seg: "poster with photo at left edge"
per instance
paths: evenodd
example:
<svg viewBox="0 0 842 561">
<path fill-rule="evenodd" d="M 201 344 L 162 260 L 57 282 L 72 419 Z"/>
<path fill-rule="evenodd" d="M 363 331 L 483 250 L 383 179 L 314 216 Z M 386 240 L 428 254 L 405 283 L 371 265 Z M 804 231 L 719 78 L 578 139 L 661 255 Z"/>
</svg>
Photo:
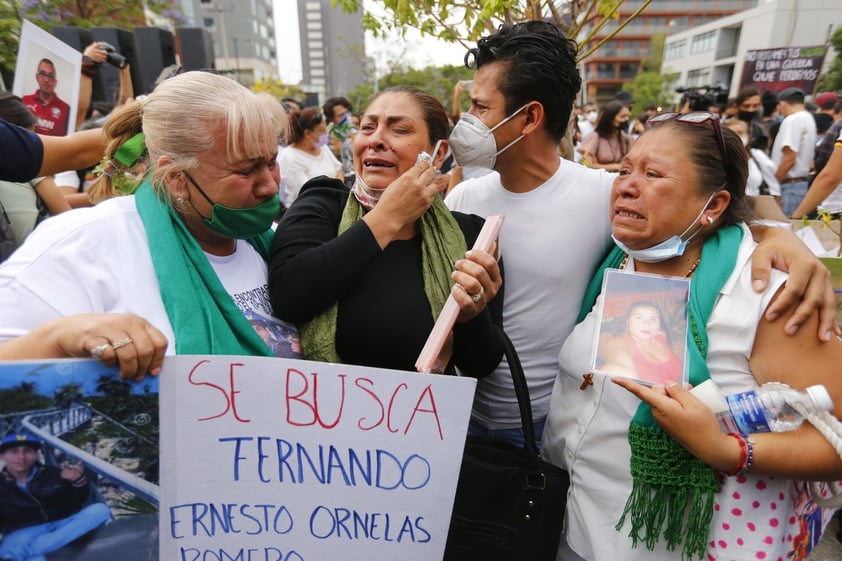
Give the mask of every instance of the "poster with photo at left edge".
<svg viewBox="0 0 842 561">
<path fill-rule="evenodd" d="M 84 493 L 71 493 L 56 500 L 51 512 L 62 512 L 62 516 L 92 512 L 92 529 L 79 536 L 69 535 L 70 543 L 44 553 L 49 561 L 158 561 L 159 449 L 158 378 L 148 376 L 141 382 L 121 380 L 117 370 L 95 360 L 58 359 L 47 361 L 0 362 L 0 439 L 17 438 L 32 442 L 38 453 L 33 459 L 43 478 L 57 481 L 62 471 L 77 469 L 83 473 Z M 8 548 L 15 533 L 8 530 L 16 526 L 24 532 L 38 521 L 25 519 L 25 504 L 18 503 L 5 470 L 0 489 L 0 530 L 4 533 L 0 554 L 5 543 Z M 35 539 L 23 545 L 34 546 Z"/>
<path fill-rule="evenodd" d="M 28 107 L 36 103 L 41 105 L 41 115 L 36 114 L 40 123 L 36 126 L 36 132 L 47 135 L 60 136 L 74 132 L 77 118 L 81 77 L 82 53 L 76 50 L 31 22 L 24 20 L 21 31 L 12 93 L 21 98 Z M 42 87 L 55 96 L 45 103 L 38 101 Z M 54 72 L 45 71 L 45 59 L 53 64 Z M 64 117 L 66 111 L 66 122 Z"/>
</svg>

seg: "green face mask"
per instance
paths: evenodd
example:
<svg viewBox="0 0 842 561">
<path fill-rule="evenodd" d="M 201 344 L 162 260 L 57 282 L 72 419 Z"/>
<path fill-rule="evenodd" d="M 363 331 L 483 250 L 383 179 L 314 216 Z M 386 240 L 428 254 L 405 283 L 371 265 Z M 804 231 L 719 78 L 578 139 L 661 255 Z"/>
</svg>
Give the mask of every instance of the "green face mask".
<svg viewBox="0 0 842 561">
<path fill-rule="evenodd" d="M 242 239 L 249 239 L 257 236 L 267 231 L 280 212 L 280 201 L 277 193 L 266 201 L 253 207 L 241 208 L 233 208 L 213 202 L 189 173 L 185 172 L 186 176 L 212 206 L 211 219 L 203 218 L 205 224 L 218 233 L 231 238 Z"/>
</svg>

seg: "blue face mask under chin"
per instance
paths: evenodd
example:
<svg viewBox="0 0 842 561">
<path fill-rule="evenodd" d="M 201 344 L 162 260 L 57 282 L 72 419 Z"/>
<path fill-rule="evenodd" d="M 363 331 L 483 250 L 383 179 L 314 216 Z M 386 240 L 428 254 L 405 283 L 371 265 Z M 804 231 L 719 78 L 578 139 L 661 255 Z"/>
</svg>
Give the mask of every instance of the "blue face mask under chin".
<svg viewBox="0 0 842 561">
<path fill-rule="evenodd" d="M 699 213 L 686 229 L 679 235 L 674 235 L 654 246 L 648 248 L 636 250 L 630 248 L 620 241 L 612 234 L 612 238 L 616 245 L 636 261 L 651 263 L 665 261 L 683 255 L 687 245 L 704 227 L 701 226 L 691 235 L 685 240 L 683 238 L 693 227 L 704 213 L 716 193 L 716 190 L 708 199 Z"/>
</svg>

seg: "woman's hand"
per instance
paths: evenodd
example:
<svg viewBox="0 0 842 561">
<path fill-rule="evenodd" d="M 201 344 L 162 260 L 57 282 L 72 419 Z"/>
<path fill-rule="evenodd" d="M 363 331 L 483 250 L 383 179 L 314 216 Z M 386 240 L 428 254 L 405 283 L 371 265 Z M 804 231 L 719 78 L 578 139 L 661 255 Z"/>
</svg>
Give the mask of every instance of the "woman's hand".
<svg viewBox="0 0 842 561">
<path fill-rule="evenodd" d="M 131 314 L 98 313 L 67 316 L 51 321 L 15 339 L 0 344 L 0 359 L 67 358 L 97 358 L 107 366 L 120 366 L 120 378 L 140 381 L 147 373 L 157 375 L 161 369 L 168 341 L 163 333 L 141 317 Z"/>
<path fill-rule="evenodd" d="M 455 283 L 450 292 L 461 310 L 456 321 L 462 323 L 469 321 L 478 315 L 496 295 L 502 283 L 499 266 L 495 257 L 496 251 L 496 242 L 490 253 L 482 250 L 471 250 L 465 253 L 465 258 L 455 262 L 456 270 L 450 275 Z"/>
<path fill-rule="evenodd" d="M 797 304 L 796 310 L 786 322 L 785 331 L 792 336 L 817 309 L 819 314 L 818 338 L 822 341 L 830 341 L 834 335 L 842 335 L 836 317 L 836 303 L 829 272 L 817 257 L 792 233 L 778 228 L 761 228 L 753 225 L 752 234 L 759 244 L 752 256 L 752 276 L 754 289 L 759 292 L 766 289 L 772 267 L 788 272 L 789 276 L 783 291 L 767 310 L 765 317 L 770 321 L 774 321 L 790 308 Z"/>
<path fill-rule="evenodd" d="M 108 55 L 108 51 L 103 47 L 104 43 L 100 42 L 92 42 L 83 50 L 83 56 L 89 57 L 94 63 L 99 64 L 104 63 L 107 59 Z"/>
<path fill-rule="evenodd" d="M 93 356 L 108 366 L 120 365 L 120 378 L 141 381 L 147 372 L 156 376 L 160 371 L 167 345 L 167 341 L 163 333 L 141 317 L 131 314 L 92 314 L 71 317 L 74 323 L 72 331 L 65 329 L 61 330 L 58 341 L 59 345 L 69 356 L 88 357 Z"/>
<path fill-rule="evenodd" d="M 438 193 L 438 187 L 434 180 L 436 171 L 429 161 L 421 161 L 392 182 L 383 193 L 375 207 L 362 218 L 368 225 L 381 248 L 385 247 L 409 227 L 414 228 L 417 220 L 429 209 Z"/>
<path fill-rule="evenodd" d="M 692 454 L 711 467 L 724 471 L 731 470 L 740 459 L 739 443 L 733 438 L 723 433 L 713 412 L 696 397 L 677 383 L 669 383 L 666 387 L 659 385 L 649 387 L 639 384 L 628 378 L 614 377 L 612 382 L 624 388 L 651 406 L 653 418 L 666 432 Z"/>
</svg>

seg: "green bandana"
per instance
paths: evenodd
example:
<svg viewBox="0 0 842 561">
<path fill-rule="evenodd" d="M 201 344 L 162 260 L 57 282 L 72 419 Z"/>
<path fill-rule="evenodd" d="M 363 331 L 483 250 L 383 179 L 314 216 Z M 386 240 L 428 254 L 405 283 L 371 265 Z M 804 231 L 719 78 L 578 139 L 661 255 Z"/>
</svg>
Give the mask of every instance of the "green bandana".
<svg viewBox="0 0 842 561">
<path fill-rule="evenodd" d="M 421 217 L 422 255 L 422 268 L 425 291 L 432 311 L 433 319 L 437 318 L 450 292 L 452 284 L 451 275 L 456 260 L 464 257 L 467 247 L 463 234 L 456 221 L 440 197 L 435 197 L 433 204 Z M 338 313 L 338 302 L 334 302 L 330 307 L 299 328 L 304 359 L 326 362 L 341 363 L 335 343 Z M 365 209 L 353 195 L 349 195 L 338 228 L 338 236 L 364 217 Z"/>
<path fill-rule="evenodd" d="M 145 227 L 155 272 L 159 282 L 162 299 L 175 335 L 176 354 L 210 354 L 274 356 L 226 291 L 209 262 L 204 252 L 172 206 L 162 201 L 148 179 L 141 184 L 135 195 L 137 208 Z M 273 234 L 271 230 L 247 241 L 266 259 Z"/>
<path fill-rule="evenodd" d="M 702 557 L 706 549 L 710 524 L 712 519 L 714 494 L 720 489 L 714 470 L 696 458 L 663 431 L 653 418 L 650 405 L 642 402 L 630 424 L 628 438 L 631 450 L 630 469 L 633 480 L 632 490 L 616 529 L 621 530 L 628 515 L 631 523 L 630 537 L 635 548 L 641 540 L 650 551 L 663 536 L 669 552 L 682 545 L 682 558 Z M 733 271 L 744 230 L 739 225 L 720 229 L 704 243 L 701 260 L 692 278 L 688 308 L 687 352 L 690 383 L 695 387 L 711 377 L 705 360 L 708 343 L 706 324 L 722 287 Z M 589 313 L 600 291 L 605 268 L 618 268 L 624 254 L 616 245 L 609 253 L 588 287 L 579 320 Z"/>
</svg>

